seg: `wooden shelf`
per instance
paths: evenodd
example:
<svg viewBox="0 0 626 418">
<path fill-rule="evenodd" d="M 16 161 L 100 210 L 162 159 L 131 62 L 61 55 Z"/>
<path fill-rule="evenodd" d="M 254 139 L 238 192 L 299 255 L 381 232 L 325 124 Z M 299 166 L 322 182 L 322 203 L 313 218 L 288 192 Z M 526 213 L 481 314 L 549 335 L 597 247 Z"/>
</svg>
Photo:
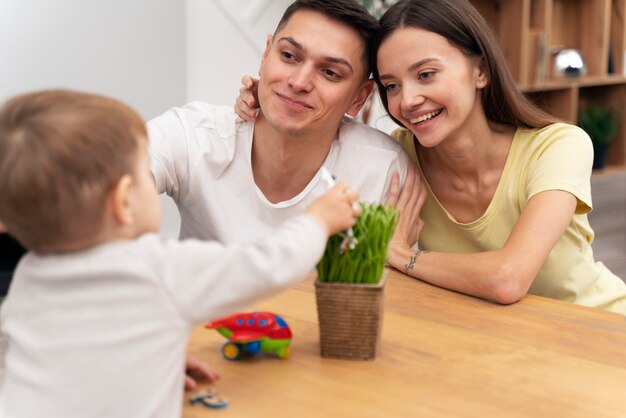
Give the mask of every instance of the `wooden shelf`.
<svg viewBox="0 0 626 418">
<path fill-rule="evenodd" d="M 626 167 L 626 0 L 470 0 L 480 12 L 496 34 L 514 77 L 520 87 L 535 104 L 568 123 L 577 123 L 578 108 L 592 103 L 598 103 L 607 108 L 623 110 L 620 130 L 609 151 L 608 162 L 612 167 Z M 578 49 L 586 62 L 587 75 L 577 78 L 565 78 L 553 73 L 553 51 L 565 48 Z"/>
<path fill-rule="evenodd" d="M 545 91 L 563 89 L 574 87 L 584 87 L 610 85 L 626 84 L 626 75 L 608 74 L 601 76 L 587 76 L 580 78 L 549 80 L 539 83 L 527 85 L 519 85 L 523 92 L 530 92 Z"/>
</svg>

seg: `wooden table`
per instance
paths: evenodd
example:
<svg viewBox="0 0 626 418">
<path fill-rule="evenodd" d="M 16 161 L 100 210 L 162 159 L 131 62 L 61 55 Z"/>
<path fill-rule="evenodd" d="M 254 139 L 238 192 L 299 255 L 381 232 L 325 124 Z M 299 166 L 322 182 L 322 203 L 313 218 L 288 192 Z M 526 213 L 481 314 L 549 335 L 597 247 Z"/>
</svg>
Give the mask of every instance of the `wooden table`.
<svg viewBox="0 0 626 418">
<path fill-rule="evenodd" d="M 381 350 L 375 361 L 359 361 L 322 359 L 319 354 L 319 338 L 312 276 L 295 287 L 254 306 L 250 310 L 267 310 L 283 315 L 294 334 L 291 357 L 285 361 L 271 355 L 237 361 L 226 361 L 221 355 L 221 347 L 226 340 L 216 332 L 199 327 L 194 331 L 189 346 L 189 353 L 210 362 L 223 376 L 214 387 L 229 399 L 230 405 L 222 410 L 209 410 L 200 405 L 189 406 L 186 396 L 183 416 L 187 418 L 213 417 L 280 418 L 327 417 L 331 418 L 430 417 L 626 417 L 626 320 L 624 316 L 531 295 L 514 305 L 501 306 L 432 286 L 392 270 L 389 275 Z"/>
</svg>

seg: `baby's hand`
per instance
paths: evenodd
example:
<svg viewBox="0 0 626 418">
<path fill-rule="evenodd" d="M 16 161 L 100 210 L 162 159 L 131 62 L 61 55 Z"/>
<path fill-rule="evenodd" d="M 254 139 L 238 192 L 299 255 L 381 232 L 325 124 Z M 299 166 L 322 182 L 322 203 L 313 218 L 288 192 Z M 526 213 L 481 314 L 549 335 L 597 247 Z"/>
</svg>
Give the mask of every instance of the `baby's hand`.
<svg viewBox="0 0 626 418">
<path fill-rule="evenodd" d="M 244 76 L 241 81 L 243 85 L 240 89 L 234 108 L 235 113 L 244 120 L 252 121 L 256 119 L 258 104 L 257 96 L 258 80 L 248 76 Z"/>
<path fill-rule="evenodd" d="M 326 229 L 328 236 L 332 235 L 348 228 L 355 224 L 355 219 L 360 213 L 360 209 L 356 202 L 358 198 L 358 192 L 349 188 L 346 183 L 339 181 L 324 195 L 311 204 L 307 210 L 306 214 L 318 220 Z"/>
<path fill-rule="evenodd" d="M 184 386 L 185 390 L 192 390 L 196 388 L 199 381 L 207 381 L 212 382 L 219 379 L 219 374 L 212 369 L 208 364 L 194 357 L 188 356 L 185 361 L 185 377 Z"/>
</svg>

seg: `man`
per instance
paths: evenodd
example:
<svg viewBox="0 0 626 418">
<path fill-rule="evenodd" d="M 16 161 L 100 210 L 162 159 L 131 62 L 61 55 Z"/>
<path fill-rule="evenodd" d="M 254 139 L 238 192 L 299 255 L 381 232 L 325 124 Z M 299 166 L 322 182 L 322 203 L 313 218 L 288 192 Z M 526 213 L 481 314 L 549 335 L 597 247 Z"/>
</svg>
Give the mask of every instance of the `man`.
<svg viewBox="0 0 626 418">
<path fill-rule="evenodd" d="M 372 89 L 368 59 L 369 42 L 377 27 L 377 21 L 353 0 L 297 0 L 286 10 L 273 36 L 269 36 L 259 72 L 258 98 L 260 109 L 255 122 L 240 121 L 231 108 L 213 106 L 198 102 L 170 110 L 148 123 L 153 173 L 159 192 L 166 192 L 176 200 L 181 216 L 181 238 L 215 239 L 224 243 L 250 241 L 271 230 L 285 219 L 302 213 L 309 204 L 327 190 L 327 184 L 321 180 L 323 169 L 357 189 L 363 201 L 382 202 L 388 198 L 392 174 L 399 172 L 402 181 L 409 161 L 400 146 L 379 131 L 356 122 L 345 120 L 344 115 L 356 116 Z"/>
</svg>

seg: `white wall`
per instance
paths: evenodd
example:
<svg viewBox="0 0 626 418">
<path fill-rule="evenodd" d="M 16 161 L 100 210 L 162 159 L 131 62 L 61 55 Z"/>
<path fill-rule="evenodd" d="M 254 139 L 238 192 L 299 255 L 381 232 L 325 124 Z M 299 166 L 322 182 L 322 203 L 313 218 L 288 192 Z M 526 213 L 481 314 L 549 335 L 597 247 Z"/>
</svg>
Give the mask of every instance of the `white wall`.
<svg viewBox="0 0 626 418">
<path fill-rule="evenodd" d="M 172 106 L 186 102 L 184 1 L 178 0 L 0 0 L 0 102 L 16 94 L 37 89 L 63 87 L 101 93 L 117 98 L 131 105 L 146 119 L 156 116 Z M 163 198 L 165 219 L 162 234 L 168 236 L 177 236 L 179 227 L 177 211 L 171 200 Z"/>
<path fill-rule="evenodd" d="M 186 14 L 187 18 L 186 32 L 187 38 L 187 99 L 192 100 L 202 100 L 214 104 L 233 105 L 239 89 L 241 77 L 245 75 L 257 75 L 261 58 L 265 47 L 266 35 L 273 32 L 284 11 L 293 0 L 187 0 Z"/>
<path fill-rule="evenodd" d="M 154 117 L 175 103 L 184 102 L 186 86 L 185 62 L 184 3 L 179 0 L 1 0 L 0 5 L 0 99 L 4 100 L 14 94 L 39 88 L 66 87 L 102 93 L 121 99 L 136 108 L 144 118 Z"/>
</svg>

